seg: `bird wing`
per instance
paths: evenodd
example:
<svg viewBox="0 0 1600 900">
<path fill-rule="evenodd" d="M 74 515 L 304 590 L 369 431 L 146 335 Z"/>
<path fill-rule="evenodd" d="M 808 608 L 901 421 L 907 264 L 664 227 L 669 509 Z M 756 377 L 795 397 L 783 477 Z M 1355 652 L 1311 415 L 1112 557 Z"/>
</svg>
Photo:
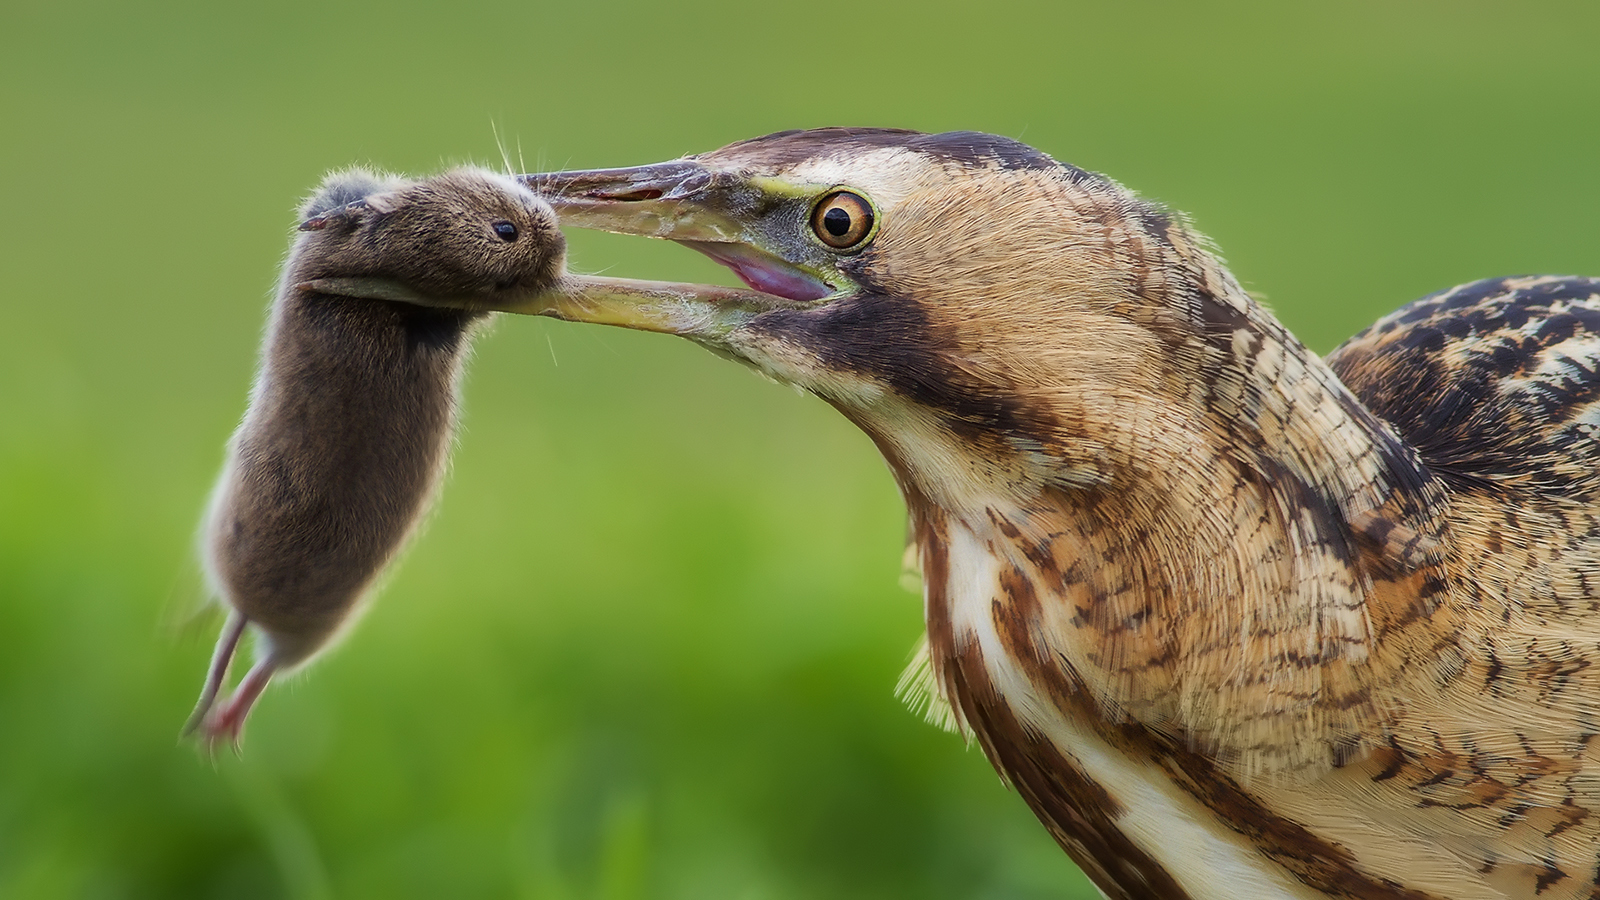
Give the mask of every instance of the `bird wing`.
<svg viewBox="0 0 1600 900">
<path fill-rule="evenodd" d="M 1600 444 L 1593 433 L 1600 415 L 1600 279 L 1544 276 L 1477 281 L 1424 297 L 1390 314 L 1331 353 L 1326 361 L 1368 409 L 1389 423 L 1421 456 L 1432 471 L 1457 490 L 1592 503 L 1600 486 Z"/>
<path fill-rule="evenodd" d="M 1403 807 L 1384 801 L 1392 821 L 1479 863 L 1486 881 L 1513 896 L 1582 897 L 1594 889 L 1600 826 L 1590 814 L 1600 803 L 1600 755 L 1589 750 L 1600 731 L 1600 430 L 1600 279 L 1543 276 L 1482 280 L 1425 297 L 1384 318 L 1333 352 L 1326 361 L 1360 400 L 1417 451 L 1426 467 L 1448 487 L 1447 582 L 1463 626 L 1469 664 L 1438 698 L 1411 704 L 1394 726 L 1391 746 L 1347 773 L 1373 791 L 1399 790 Z"/>
</svg>

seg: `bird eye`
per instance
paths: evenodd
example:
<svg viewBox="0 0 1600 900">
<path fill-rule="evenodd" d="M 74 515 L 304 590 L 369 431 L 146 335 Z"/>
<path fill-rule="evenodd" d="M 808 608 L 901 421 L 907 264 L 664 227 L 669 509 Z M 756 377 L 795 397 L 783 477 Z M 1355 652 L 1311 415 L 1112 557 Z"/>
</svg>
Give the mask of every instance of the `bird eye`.
<svg viewBox="0 0 1600 900">
<path fill-rule="evenodd" d="M 823 197 L 813 210 L 811 222 L 814 233 L 827 247 L 837 250 L 854 250 L 864 245 L 873 232 L 875 217 L 871 204 L 863 197 L 853 192 L 840 190 L 833 192 Z"/>
<path fill-rule="evenodd" d="M 490 224 L 491 228 L 501 240 L 508 243 L 513 242 L 518 238 L 518 229 L 513 223 L 503 220 L 498 220 Z"/>
</svg>

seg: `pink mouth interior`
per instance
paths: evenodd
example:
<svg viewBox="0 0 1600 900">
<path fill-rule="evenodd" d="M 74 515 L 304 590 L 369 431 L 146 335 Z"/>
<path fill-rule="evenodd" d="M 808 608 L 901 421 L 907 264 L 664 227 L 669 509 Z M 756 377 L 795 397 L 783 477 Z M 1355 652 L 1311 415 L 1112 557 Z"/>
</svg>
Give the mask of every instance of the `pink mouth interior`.
<svg viewBox="0 0 1600 900">
<path fill-rule="evenodd" d="M 742 244 L 693 241 L 679 241 L 684 245 L 700 252 L 728 268 L 748 286 L 753 289 L 795 301 L 813 301 L 830 295 L 835 292 L 832 287 L 809 275 L 747 245 Z"/>
</svg>

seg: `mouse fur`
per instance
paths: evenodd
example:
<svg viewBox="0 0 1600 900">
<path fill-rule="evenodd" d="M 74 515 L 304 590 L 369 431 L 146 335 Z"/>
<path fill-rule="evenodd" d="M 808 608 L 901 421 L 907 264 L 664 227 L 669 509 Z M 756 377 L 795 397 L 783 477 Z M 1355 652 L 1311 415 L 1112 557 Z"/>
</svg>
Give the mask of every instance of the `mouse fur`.
<svg viewBox="0 0 1600 900">
<path fill-rule="evenodd" d="M 492 305 L 549 288 L 564 272 L 564 243 L 549 205 L 511 178 L 468 167 L 417 181 L 355 169 L 331 175 L 301 207 L 301 223 L 284 265 L 247 414 L 234 436 L 203 527 L 202 550 L 211 583 L 230 613 L 189 728 L 203 728 L 208 744 L 226 735 L 236 742 L 251 705 L 273 675 L 306 663 L 341 631 L 424 516 L 445 468 L 456 422 L 460 378 L 471 340 Z M 256 664 L 225 704 L 216 702 L 241 636 L 252 628 L 257 633 Z M 460 302 L 464 310 L 414 305 L 407 298 Z"/>
</svg>

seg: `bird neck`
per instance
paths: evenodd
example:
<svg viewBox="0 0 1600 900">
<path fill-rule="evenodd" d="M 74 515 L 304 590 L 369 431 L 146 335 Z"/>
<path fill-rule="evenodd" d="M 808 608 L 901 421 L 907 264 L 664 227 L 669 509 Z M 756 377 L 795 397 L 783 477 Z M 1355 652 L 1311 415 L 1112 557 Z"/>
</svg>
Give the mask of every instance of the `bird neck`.
<svg viewBox="0 0 1600 900">
<path fill-rule="evenodd" d="M 1460 668 L 1459 629 L 1445 596 L 1443 490 L 1414 453 L 1352 396 L 1327 366 L 1245 293 L 1215 259 L 1174 232 L 1162 294 L 1129 306 L 1156 337 L 1153 352 L 1126 369 L 1141 374 L 1143 387 L 1096 384 L 1095 373 L 1076 373 L 1068 391 L 1057 385 L 1017 389 L 1041 422 L 1074 423 L 1027 440 L 940 434 L 936 420 L 900 409 L 892 422 L 863 423 L 883 449 L 905 493 L 923 558 L 941 560 L 926 576 L 926 602 L 934 667 L 952 697 L 960 693 L 954 661 L 985 641 L 1005 651 L 984 656 L 994 682 L 999 667 L 1030 674 L 1006 683 L 1042 685 L 1036 706 L 1095 710 L 1105 727 L 1136 720 L 1177 743 L 1225 758 L 1237 778 L 1322 771 L 1365 749 L 1393 714 L 1401 684 L 1444 683 Z M 1007 638 L 1005 621 L 1027 623 Z"/>
</svg>

